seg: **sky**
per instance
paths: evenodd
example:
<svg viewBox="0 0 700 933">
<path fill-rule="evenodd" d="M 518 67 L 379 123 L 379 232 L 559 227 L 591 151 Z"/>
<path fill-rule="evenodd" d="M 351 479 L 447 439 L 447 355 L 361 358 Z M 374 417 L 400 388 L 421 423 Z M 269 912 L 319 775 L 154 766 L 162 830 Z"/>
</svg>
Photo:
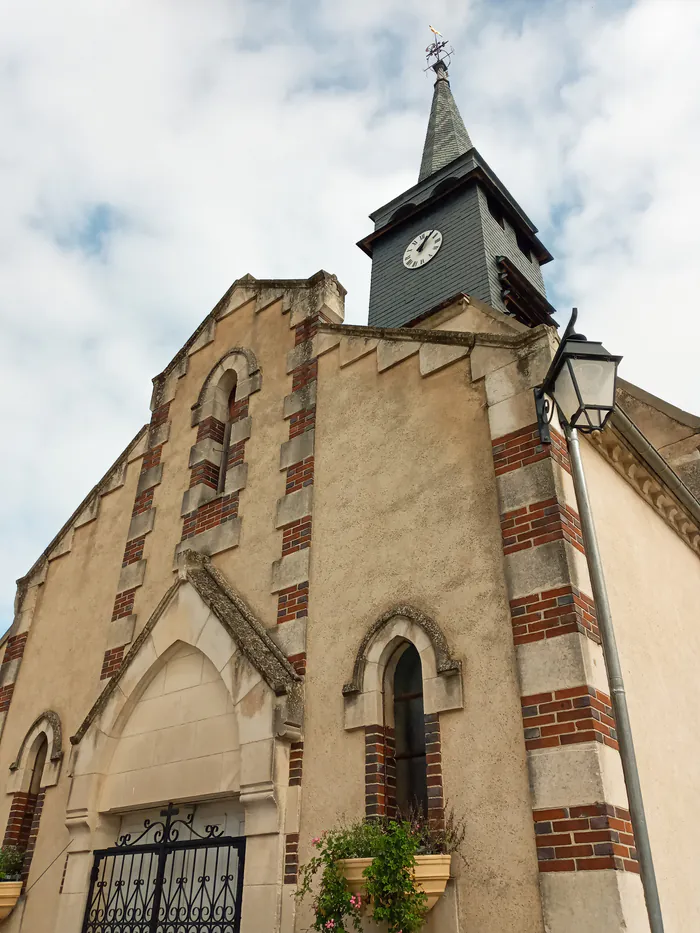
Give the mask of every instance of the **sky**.
<svg viewBox="0 0 700 933">
<path fill-rule="evenodd" d="M 372 228 L 366 215 L 416 182 L 433 85 L 424 69 L 430 22 L 452 41 L 455 51 L 450 72 L 452 88 L 473 142 L 536 225 L 556 260 L 544 268 L 549 295 L 564 322 L 572 305 L 579 307 L 579 329 L 624 357 L 620 375 L 686 410 L 700 412 L 698 300 L 694 289 L 700 244 L 700 68 L 700 2 L 694 0 L 390 0 L 80 0 L 0 0 L 0 424 L 4 441 L 0 467 L 0 631 L 10 624 L 16 582 L 149 417 L 151 382 L 237 277 L 308 277 L 321 268 L 336 274 L 347 289 L 346 322 L 366 324 L 370 261 L 354 244 Z"/>
</svg>

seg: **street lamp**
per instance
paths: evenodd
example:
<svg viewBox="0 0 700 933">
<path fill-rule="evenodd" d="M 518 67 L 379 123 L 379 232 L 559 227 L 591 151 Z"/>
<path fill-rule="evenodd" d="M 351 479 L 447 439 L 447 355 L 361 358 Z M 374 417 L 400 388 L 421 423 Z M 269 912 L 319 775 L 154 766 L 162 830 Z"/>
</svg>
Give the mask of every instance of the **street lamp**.
<svg viewBox="0 0 700 933">
<path fill-rule="evenodd" d="M 651 933 L 663 933 L 664 929 L 624 685 L 600 554 L 580 451 L 578 432 L 589 433 L 602 430 L 614 408 L 617 367 L 621 358 L 608 353 L 599 342 L 592 342 L 573 331 L 578 311 L 574 308 L 571 318 L 542 385 L 534 389 L 541 443 L 552 443 L 549 425 L 554 409 L 549 400 L 553 400 L 567 440 L 575 492 L 583 533 L 586 556 L 593 593 L 616 726 L 617 735 Z"/>
</svg>

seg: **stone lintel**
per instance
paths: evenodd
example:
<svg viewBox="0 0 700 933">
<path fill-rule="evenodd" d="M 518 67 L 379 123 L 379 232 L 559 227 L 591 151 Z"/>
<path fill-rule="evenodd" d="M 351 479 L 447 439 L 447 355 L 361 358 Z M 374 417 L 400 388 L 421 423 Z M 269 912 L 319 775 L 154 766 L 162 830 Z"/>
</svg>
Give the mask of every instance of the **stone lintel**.
<svg viewBox="0 0 700 933">
<path fill-rule="evenodd" d="M 299 435 L 282 444 L 280 448 L 280 470 L 283 470 L 312 456 L 314 452 L 315 434 L 315 430 L 311 430 Z"/>
<path fill-rule="evenodd" d="M 311 338 L 299 344 L 287 353 L 286 372 L 289 374 L 302 365 L 309 362 L 314 358 L 315 352 L 314 343 Z"/>
<path fill-rule="evenodd" d="M 162 480 L 163 464 L 161 463 L 146 470 L 141 472 L 138 482 L 136 494 L 137 496 L 141 495 L 144 491 L 160 484 Z"/>
<path fill-rule="evenodd" d="M 230 445 L 234 445 L 250 438 L 252 427 L 252 418 L 250 416 L 233 423 L 231 426 L 229 437 L 229 441 Z"/>
<path fill-rule="evenodd" d="M 509 597 L 511 600 L 535 593 L 564 586 L 572 585 L 585 593 L 592 593 L 585 556 L 564 539 L 560 539 L 505 555 L 504 560 Z"/>
<path fill-rule="evenodd" d="M 170 436 L 171 422 L 168 420 L 150 429 L 149 438 L 149 447 L 159 446 L 167 442 Z"/>
<path fill-rule="evenodd" d="M 127 535 L 127 541 L 140 537 L 152 531 L 154 526 L 156 508 L 151 508 L 132 517 Z"/>
<path fill-rule="evenodd" d="M 277 500 L 276 521 L 275 527 L 280 528 L 305 516 L 312 514 L 313 502 L 313 486 L 308 486 L 284 496 Z"/>
<path fill-rule="evenodd" d="M 306 640 L 307 620 L 303 618 L 288 621 L 277 625 L 267 630 L 269 634 L 281 650 L 289 657 L 306 652 Z"/>
<path fill-rule="evenodd" d="M 610 691 L 601 646 L 579 632 L 571 632 L 562 635 L 516 646 L 520 686 L 523 697 L 543 693 L 551 693 L 584 684 L 591 686 L 609 695 Z"/>
<path fill-rule="evenodd" d="M 117 587 L 117 593 L 136 588 L 142 585 L 144 580 L 147 562 L 145 558 L 122 567 Z"/>
<path fill-rule="evenodd" d="M 182 502 L 181 511 L 182 516 L 195 510 L 201 505 L 212 500 L 221 494 L 215 489 L 204 483 L 199 483 L 185 491 Z"/>
<path fill-rule="evenodd" d="M 111 621 L 108 626 L 105 650 L 110 650 L 117 647 L 128 644 L 133 640 L 136 618 L 134 613 L 129 616 Z"/>
<path fill-rule="evenodd" d="M 283 556 L 272 564 L 272 575 L 271 592 L 274 593 L 286 588 L 309 580 L 310 550 L 309 548 Z"/>
<path fill-rule="evenodd" d="M 313 380 L 300 389 L 288 395 L 284 398 L 284 404 L 283 417 L 286 419 L 301 411 L 309 409 L 316 405 L 317 389 L 317 381 Z"/>
<path fill-rule="evenodd" d="M 188 464 L 190 469 L 202 462 L 207 461 L 218 467 L 220 467 L 223 450 L 222 444 L 212 438 L 205 438 L 191 447 Z"/>
<path fill-rule="evenodd" d="M 175 551 L 175 563 L 181 551 L 192 550 L 210 557 L 239 545 L 241 522 L 240 518 L 234 518 L 183 541 L 178 544 Z"/>
<path fill-rule="evenodd" d="M 229 494 L 238 491 L 246 486 L 248 471 L 248 463 L 241 463 L 230 468 L 226 473 L 225 482 L 224 494 Z"/>
<path fill-rule="evenodd" d="M 604 801 L 615 806 L 627 808 L 628 802 L 619 752 L 600 742 L 588 742 L 535 750 L 527 753 L 533 809 L 544 809 L 592 804 Z"/>
</svg>

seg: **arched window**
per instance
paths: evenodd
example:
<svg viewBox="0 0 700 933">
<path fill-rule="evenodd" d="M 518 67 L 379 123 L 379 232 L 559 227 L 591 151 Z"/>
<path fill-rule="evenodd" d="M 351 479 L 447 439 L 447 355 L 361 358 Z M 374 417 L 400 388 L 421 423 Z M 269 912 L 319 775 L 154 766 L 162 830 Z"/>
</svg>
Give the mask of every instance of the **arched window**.
<svg viewBox="0 0 700 933">
<path fill-rule="evenodd" d="M 403 650 L 395 669 L 393 683 L 393 695 L 396 784 L 396 807 L 399 814 L 405 816 L 417 810 L 426 817 L 428 806 L 427 783 L 427 768 L 422 673 L 420 656 L 414 645 L 410 644 Z"/>
<path fill-rule="evenodd" d="M 237 415 L 235 398 L 237 381 L 235 373 L 233 373 L 234 381 L 228 397 L 227 409 L 228 415 L 224 430 L 223 447 L 217 487 L 217 492 L 223 492 L 225 487 L 226 476 L 231 445 L 231 434 L 232 424 Z"/>
<path fill-rule="evenodd" d="M 14 845 L 24 853 L 22 879 L 26 881 L 29 871 L 36 842 L 45 793 L 45 787 L 41 785 L 48 752 L 48 742 L 46 734 L 42 732 L 37 737 L 29 753 L 28 763 L 29 773 L 29 781 L 25 791 L 20 791 L 14 794 L 4 840 L 4 845 Z"/>
</svg>

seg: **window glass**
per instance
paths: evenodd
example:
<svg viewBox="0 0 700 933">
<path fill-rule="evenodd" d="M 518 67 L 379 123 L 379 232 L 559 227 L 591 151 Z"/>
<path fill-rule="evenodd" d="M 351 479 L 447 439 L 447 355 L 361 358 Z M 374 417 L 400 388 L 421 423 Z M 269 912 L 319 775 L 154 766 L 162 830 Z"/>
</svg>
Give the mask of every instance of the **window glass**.
<svg viewBox="0 0 700 933">
<path fill-rule="evenodd" d="M 399 813 L 406 815 L 414 809 L 427 814 L 427 774 L 421 660 L 416 648 L 411 644 L 402 654 L 397 664 L 394 676 L 394 711 L 396 778 L 396 802 Z"/>
</svg>

